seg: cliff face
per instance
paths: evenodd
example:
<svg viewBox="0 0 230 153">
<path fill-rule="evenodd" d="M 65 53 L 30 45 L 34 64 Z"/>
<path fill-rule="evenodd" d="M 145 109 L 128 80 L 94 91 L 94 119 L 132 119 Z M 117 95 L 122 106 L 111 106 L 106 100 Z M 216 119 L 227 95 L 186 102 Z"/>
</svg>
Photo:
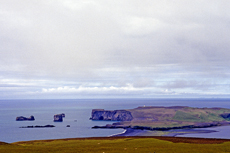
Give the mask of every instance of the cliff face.
<svg viewBox="0 0 230 153">
<path fill-rule="evenodd" d="M 92 111 L 91 118 L 89 119 L 96 120 L 104 120 L 119 121 L 131 121 L 133 118 L 131 114 L 131 112 L 124 110 L 118 110 L 110 111 L 102 109 L 93 109 Z"/>
</svg>

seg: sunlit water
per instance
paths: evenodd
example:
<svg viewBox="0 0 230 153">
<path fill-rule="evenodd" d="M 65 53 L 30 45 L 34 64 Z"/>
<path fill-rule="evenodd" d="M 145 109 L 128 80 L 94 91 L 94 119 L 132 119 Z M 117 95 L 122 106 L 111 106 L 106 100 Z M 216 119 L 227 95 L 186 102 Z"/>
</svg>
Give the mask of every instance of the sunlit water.
<svg viewBox="0 0 230 153">
<path fill-rule="evenodd" d="M 123 132 L 123 129 L 92 129 L 91 127 L 98 125 L 102 125 L 111 124 L 114 122 L 108 121 L 93 121 L 89 120 L 91 113 L 92 109 L 99 108 L 111 110 L 120 109 L 130 109 L 145 105 L 148 106 L 180 106 L 203 107 L 219 107 L 230 108 L 230 99 L 79 99 L 75 100 L 0 100 L 0 141 L 8 142 L 25 141 L 30 140 L 53 139 L 67 138 L 86 137 L 94 137 L 109 136 L 114 134 Z M 210 133 L 208 134 L 188 134 L 183 136 L 202 137 L 228 138 L 230 139 L 229 126 L 222 127 L 210 128 L 221 132 Z M 18 128 L 22 126 L 37 125 L 46 125 L 51 124 L 56 126 L 53 128 Z M 60 113 L 65 113 L 66 117 L 65 117 L 63 122 L 53 122 L 53 116 Z M 32 115 L 35 117 L 35 121 L 15 121 L 17 116 L 23 116 L 28 117 Z M 65 126 L 70 125 L 70 128 Z"/>
</svg>

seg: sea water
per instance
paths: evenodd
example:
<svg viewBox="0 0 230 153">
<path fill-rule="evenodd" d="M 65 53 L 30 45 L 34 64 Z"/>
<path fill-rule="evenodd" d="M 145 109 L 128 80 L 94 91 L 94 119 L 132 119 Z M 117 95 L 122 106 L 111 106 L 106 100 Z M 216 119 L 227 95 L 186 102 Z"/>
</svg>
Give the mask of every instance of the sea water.
<svg viewBox="0 0 230 153">
<path fill-rule="evenodd" d="M 140 106 L 177 106 L 206 107 L 215 107 L 230 108 L 230 99 L 49 99 L 47 100 L 44 99 L 40 100 L 0 100 L 0 141 L 12 143 L 11 142 L 34 140 L 51 139 L 71 138 L 90 137 L 104 137 L 123 132 L 123 129 L 92 129 L 91 127 L 98 125 L 103 125 L 115 123 L 112 121 L 94 121 L 90 120 L 91 114 L 92 109 L 105 109 L 109 110 L 124 109 L 131 109 Z M 220 138 L 224 135 L 224 138 L 229 138 L 230 140 L 230 135 L 224 134 L 224 133 L 230 129 L 229 126 L 215 128 L 214 130 L 220 131 L 211 136 L 208 134 L 196 134 L 202 137 L 213 137 Z M 65 117 L 63 122 L 53 122 L 53 115 L 61 113 L 65 113 Z M 35 118 L 35 121 L 16 121 L 16 116 L 21 116 L 30 117 L 32 114 Z M 19 128 L 25 126 L 32 126 L 39 125 L 43 126 L 48 124 L 56 126 L 53 128 Z M 195 135 L 187 135 L 190 136 L 197 136 Z M 67 127 L 68 124 L 71 127 Z"/>
</svg>

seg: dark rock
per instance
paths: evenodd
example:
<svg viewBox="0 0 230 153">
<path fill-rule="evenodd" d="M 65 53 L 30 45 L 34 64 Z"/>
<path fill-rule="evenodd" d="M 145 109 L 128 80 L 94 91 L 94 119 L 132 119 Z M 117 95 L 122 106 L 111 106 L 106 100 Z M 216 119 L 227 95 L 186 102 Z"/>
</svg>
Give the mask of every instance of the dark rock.
<svg viewBox="0 0 230 153">
<path fill-rule="evenodd" d="M 165 131 L 179 129 L 186 129 L 201 128 L 216 127 L 216 126 L 229 125 L 230 123 L 224 121 L 222 122 L 218 122 L 206 123 L 194 125 L 181 126 L 175 127 L 156 127 L 140 126 L 127 126 L 117 125 L 113 123 L 112 125 L 110 124 L 108 124 L 104 126 L 94 126 L 91 128 L 96 129 L 100 128 L 105 129 L 103 128 L 110 129 L 122 128 L 125 129 L 129 128 L 132 129 L 144 130 L 159 131 Z"/>
<path fill-rule="evenodd" d="M 53 125 L 46 125 L 43 127 L 56 127 Z"/>
<path fill-rule="evenodd" d="M 92 111 L 91 118 L 89 119 L 96 120 L 104 120 L 119 121 L 131 121 L 133 118 L 131 114 L 131 112 L 124 110 L 118 110 L 110 111 L 102 109 L 93 109 Z"/>
<path fill-rule="evenodd" d="M 18 116 L 20 117 L 16 117 L 16 121 L 34 121 L 35 120 L 34 116 L 31 116 L 27 118 L 28 117 Z"/>
<path fill-rule="evenodd" d="M 62 114 L 58 114 L 54 115 L 54 122 L 62 122 L 64 117 L 65 117 L 65 114 L 63 112 Z"/>
<path fill-rule="evenodd" d="M 230 113 L 223 113 L 225 114 L 221 114 L 219 115 L 225 119 L 230 119 Z"/>
<path fill-rule="evenodd" d="M 91 128 L 96 129 L 102 129 L 100 128 L 104 129 L 103 128 L 107 129 L 111 129 L 124 128 L 122 129 L 130 128 L 130 126 L 116 126 L 109 124 L 108 124 L 104 126 L 94 126 Z"/>
<path fill-rule="evenodd" d="M 65 118 L 65 114 L 63 113 L 61 114 L 63 118 Z"/>
<path fill-rule="evenodd" d="M 24 126 L 19 128 L 51 128 L 56 126 L 53 125 L 47 125 L 43 126 L 38 125 L 34 126 Z"/>
<path fill-rule="evenodd" d="M 68 127 L 70 127 L 70 125 L 65 126 Z"/>
</svg>

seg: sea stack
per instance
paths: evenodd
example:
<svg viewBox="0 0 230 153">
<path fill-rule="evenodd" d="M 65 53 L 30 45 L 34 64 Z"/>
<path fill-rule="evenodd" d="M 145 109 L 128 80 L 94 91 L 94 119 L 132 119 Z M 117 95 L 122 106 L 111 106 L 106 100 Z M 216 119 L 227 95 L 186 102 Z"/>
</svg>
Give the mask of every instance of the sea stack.
<svg viewBox="0 0 230 153">
<path fill-rule="evenodd" d="M 65 115 L 63 112 L 62 114 L 58 114 L 54 115 L 54 122 L 63 122 L 63 117 L 64 119 Z"/>
</svg>

